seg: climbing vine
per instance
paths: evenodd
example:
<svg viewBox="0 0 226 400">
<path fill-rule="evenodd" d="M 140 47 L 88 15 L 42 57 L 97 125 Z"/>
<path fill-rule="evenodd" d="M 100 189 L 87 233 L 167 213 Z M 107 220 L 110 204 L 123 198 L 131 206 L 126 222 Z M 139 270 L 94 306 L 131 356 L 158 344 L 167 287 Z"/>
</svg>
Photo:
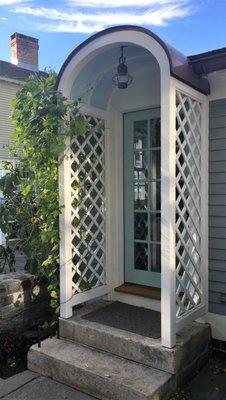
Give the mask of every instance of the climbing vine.
<svg viewBox="0 0 226 400">
<path fill-rule="evenodd" d="M 58 180 L 58 173 L 59 165 L 62 161 L 66 138 L 75 135 L 85 135 L 90 129 L 86 120 L 81 113 L 77 102 L 69 102 L 55 89 L 56 75 L 52 73 L 46 77 L 32 76 L 17 94 L 13 104 L 12 120 L 15 126 L 11 155 L 19 161 L 14 169 L 10 162 L 4 165 L 8 172 L 0 181 L 0 188 L 3 192 L 5 200 L 4 204 L 0 205 L 0 229 L 10 238 L 12 234 L 16 232 L 20 248 L 27 256 L 27 269 L 33 273 L 38 272 L 48 277 L 52 309 L 58 312 L 59 304 L 59 216 L 64 205 L 59 203 Z"/>
</svg>

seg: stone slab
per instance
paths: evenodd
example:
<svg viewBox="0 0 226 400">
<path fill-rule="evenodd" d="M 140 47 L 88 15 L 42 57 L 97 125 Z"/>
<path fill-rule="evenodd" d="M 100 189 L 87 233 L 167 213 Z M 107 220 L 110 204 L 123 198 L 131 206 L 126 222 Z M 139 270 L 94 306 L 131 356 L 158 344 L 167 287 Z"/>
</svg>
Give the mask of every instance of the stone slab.
<svg viewBox="0 0 226 400">
<path fill-rule="evenodd" d="M 52 378 L 76 389 L 103 400 L 158 400 L 162 399 L 166 400 L 175 387 L 172 375 L 165 372 L 114 356 L 110 354 L 67 341 L 59 339 L 48 339 L 42 342 L 41 349 L 36 345 L 32 346 L 28 354 L 28 368 L 38 373 Z"/>
<path fill-rule="evenodd" d="M 133 333 L 101 324 L 86 320 L 82 317 L 92 311 L 106 306 L 109 302 L 100 302 L 77 309 L 73 317 L 69 319 L 60 319 L 60 337 L 114 354 L 173 374 L 177 374 L 178 381 L 178 385 L 183 384 L 186 379 L 190 378 L 192 373 L 202 366 L 208 358 L 209 351 L 210 333 L 209 325 L 195 323 L 191 324 L 178 333 L 176 346 L 172 349 L 165 348 L 161 344 L 161 340 L 146 337 Z"/>
<path fill-rule="evenodd" d="M 34 372 L 26 370 L 27 371 L 22 372 L 4 380 L 5 379 L 0 380 L 0 399 L 12 392 L 16 390 L 27 383 L 33 381 L 36 377 L 37 379 L 38 374 Z"/>
<path fill-rule="evenodd" d="M 8 395 L 3 397 L 4 400 L 95 400 L 94 397 L 89 396 L 67 386 L 48 378 L 44 377 L 38 377 L 31 382 L 24 385 L 20 388 Z"/>
</svg>

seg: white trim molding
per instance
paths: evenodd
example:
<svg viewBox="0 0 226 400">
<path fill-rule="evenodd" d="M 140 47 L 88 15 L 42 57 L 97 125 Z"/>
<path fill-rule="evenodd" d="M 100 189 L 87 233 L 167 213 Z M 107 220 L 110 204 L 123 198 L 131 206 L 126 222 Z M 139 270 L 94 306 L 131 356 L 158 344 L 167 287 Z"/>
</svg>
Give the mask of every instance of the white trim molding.
<svg viewBox="0 0 226 400">
<path fill-rule="evenodd" d="M 170 81 L 167 81 L 161 91 L 161 208 L 161 295 L 161 337 L 162 345 L 170 348 L 174 346 L 176 341 L 175 330 L 175 317 L 176 313 L 175 308 L 175 159 L 175 142 L 176 138 L 175 125 L 175 84 L 171 77 Z"/>
</svg>

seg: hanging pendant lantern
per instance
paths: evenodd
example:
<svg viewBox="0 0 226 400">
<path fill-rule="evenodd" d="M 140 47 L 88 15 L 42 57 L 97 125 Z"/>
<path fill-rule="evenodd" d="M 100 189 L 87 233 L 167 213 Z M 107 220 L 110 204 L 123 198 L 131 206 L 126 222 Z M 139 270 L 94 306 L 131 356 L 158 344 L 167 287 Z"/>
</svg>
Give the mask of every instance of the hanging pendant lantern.
<svg viewBox="0 0 226 400">
<path fill-rule="evenodd" d="M 112 80 L 115 85 L 120 89 L 126 89 L 133 81 L 133 77 L 129 74 L 127 65 L 126 64 L 126 59 L 124 56 L 123 49 L 128 46 L 121 46 L 120 48 L 121 52 L 121 56 L 119 58 L 119 64 L 117 68 L 117 74 L 113 76 Z"/>
</svg>

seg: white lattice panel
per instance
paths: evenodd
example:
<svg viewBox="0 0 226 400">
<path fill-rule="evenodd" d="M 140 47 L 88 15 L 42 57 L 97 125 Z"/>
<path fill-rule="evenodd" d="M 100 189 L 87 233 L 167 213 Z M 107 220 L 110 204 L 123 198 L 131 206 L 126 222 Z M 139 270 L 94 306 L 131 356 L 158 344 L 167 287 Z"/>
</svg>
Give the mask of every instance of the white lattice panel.
<svg viewBox="0 0 226 400">
<path fill-rule="evenodd" d="M 71 159 L 71 218 L 72 240 L 72 251 L 73 271 L 72 278 L 73 294 L 79 293 L 101 285 L 105 284 L 105 143 L 104 136 L 103 121 L 92 117 L 85 117 L 89 127 L 87 134 L 83 136 L 75 136 L 71 143 L 71 151 L 70 155 Z"/>
<path fill-rule="evenodd" d="M 194 310 L 201 304 L 203 299 L 202 286 L 201 259 L 201 173 L 202 169 L 201 150 L 201 135 L 202 113 L 202 107 L 201 103 L 177 91 L 176 96 L 176 307 L 176 316 L 178 320 Z"/>
</svg>

